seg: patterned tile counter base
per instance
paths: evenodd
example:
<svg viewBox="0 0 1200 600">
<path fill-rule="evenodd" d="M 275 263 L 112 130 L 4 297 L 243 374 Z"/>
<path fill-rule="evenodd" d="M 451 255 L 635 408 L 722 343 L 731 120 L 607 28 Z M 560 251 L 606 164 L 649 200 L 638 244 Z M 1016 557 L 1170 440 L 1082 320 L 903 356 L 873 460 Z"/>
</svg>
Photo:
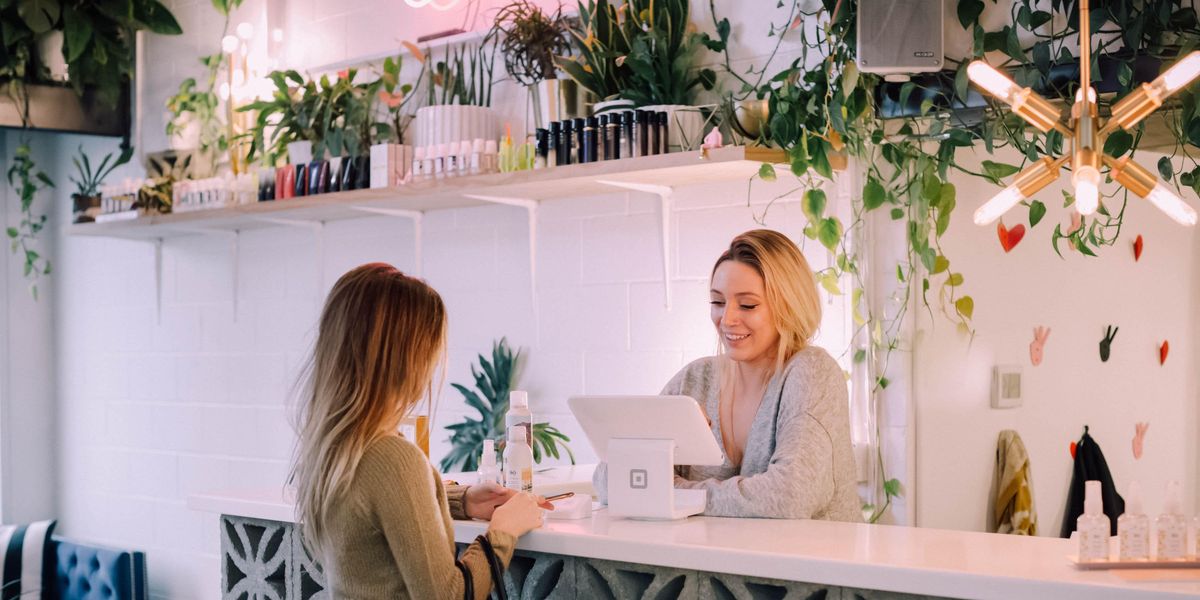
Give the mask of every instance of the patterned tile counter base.
<svg viewBox="0 0 1200 600">
<path fill-rule="evenodd" d="M 506 574 L 506 586 L 509 597 L 515 600 L 672 600 L 676 599 L 703 600 L 933 600 L 928 596 L 918 596 L 743 576 L 523 551 L 519 550 Z M 327 600 L 331 598 L 319 567 L 306 552 L 292 523 L 223 515 L 221 519 L 222 600 Z"/>
</svg>

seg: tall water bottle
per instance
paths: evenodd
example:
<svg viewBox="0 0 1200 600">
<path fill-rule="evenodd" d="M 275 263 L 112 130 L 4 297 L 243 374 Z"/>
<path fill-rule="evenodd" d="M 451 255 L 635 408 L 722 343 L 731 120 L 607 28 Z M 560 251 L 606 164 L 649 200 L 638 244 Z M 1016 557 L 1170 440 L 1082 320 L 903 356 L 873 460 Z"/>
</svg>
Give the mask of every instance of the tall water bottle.
<svg viewBox="0 0 1200 600">
<path fill-rule="evenodd" d="M 533 421 L 529 405 L 527 392 L 519 390 L 514 390 L 509 392 L 509 408 L 505 417 L 505 432 L 511 431 L 514 426 L 523 426 L 525 433 L 525 443 L 529 448 L 533 447 L 532 437 Z"/>
</svg>

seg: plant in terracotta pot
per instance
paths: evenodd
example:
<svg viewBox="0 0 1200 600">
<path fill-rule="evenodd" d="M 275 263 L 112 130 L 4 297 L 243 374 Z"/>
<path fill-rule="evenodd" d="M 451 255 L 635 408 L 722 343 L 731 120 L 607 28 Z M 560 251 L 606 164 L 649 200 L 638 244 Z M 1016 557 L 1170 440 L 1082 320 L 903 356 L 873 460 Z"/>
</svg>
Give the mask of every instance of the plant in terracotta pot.
<svg viewBox="0 0 1200 600">
<path fill-rule="evenodd" d="M 129 161 L 133 154 L 133 146 L 126 146 L 114 162 L 112 153 L 107 154 L 94 170 L 87 155 L 80 145 L 78 157 L 71 157 L 78 173 L 78 178 L 71 176 L 70 180 L 76 185 L 76 191 L 72 194 L 74 223 L 93 222 L 95 214 L 100 208 L 100 199 L 99 188 L 107 177 L 113 170 Z"/>
</svg>

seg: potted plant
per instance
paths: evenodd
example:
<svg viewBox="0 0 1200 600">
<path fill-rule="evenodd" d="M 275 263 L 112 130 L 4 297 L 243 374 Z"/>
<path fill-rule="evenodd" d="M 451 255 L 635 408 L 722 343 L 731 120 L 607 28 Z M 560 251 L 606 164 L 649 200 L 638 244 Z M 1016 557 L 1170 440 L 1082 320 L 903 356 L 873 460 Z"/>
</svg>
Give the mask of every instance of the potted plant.
<svg viewBox="0 0 1200 600">
<path fill-rule="evenodd" d="M 562 56 L 556 57 L 556 64 L 576 82 L 600 100 L 593 107 L 593 114 L 633 108 L 633 101 L 621 97 L 621 92 L 629 85 L 630 69 L 623 58 L 629 54 L 628 40 L 622 26 L 625 5 L 619 9 L 607 0 L 588 0 L 587 4 L 579 2 L 578 9 L 579 15 L 577 24 L 569 30 L 577 53 L 570 57 Z"/>
<path fill-rule="evenodd" d="M 692 66 L 697 53 L 705 47 L 704 36 L 696 32 L 690 20 L 690 0 L 628 0 L 623 7 L 627 14 L 621 28 L 628 44 L 628 52 L 624 57 L 624 65 L 630 69 L 628 85 L 621 90 L 621 95 L 645 110 L 669 113 L 669 145 L 674 148 L 692 149 L 698 147 L 704 132 L 704 115 L 692 105 L 697 88 L 712 89 L 715 83 L 715 72 L 708 68 L 693 73 Z"/>
<path fill-rule="evenodd" d="M 561 4 L 553 13 L 546 12 L 528 0 L 515 0 L 499 9 L 487 37 L 498 40 L 506 71 L 512 79 L 526 87 L 533 115 L 533 128 L 544 128 L 549 121 L 583 115 L 583 110 L 572 110 L 579 103 L 578 85 L 571 79 L 559 79 L 555 58 L 567 54 L 571 47 L 571 20 L 562 14 Z"/>
<path fill-rule="evenodd" d="M 479 412 L 479 420 L 468 417 L 463 421 L 446 427 L 451 433 L 450 442 L 453 447 L 440 463 L 443 473 L 455 470 L 472 471 L 477 470 L 484 439 L 495 439 L 497 450 L 501 449 L 505 438 L 505 417 L 509 404 L 508 395 L 516 383 L 520 352 L 514 354 L 505 338 L 493 343 L 490 361 L 482 355 L 478 356 L 479 366 L 471 365 L 471 371 L 475 380 L 476 391 L 459 384 L 451 385 L 464 396 L 467 405 Z M 566 452 L 572 464 L 576 461 L 567 443 L 571 439 L 548 423 L 535 423 L 532 432 L 534 461 L 540 463 L 545 456 L 560 457 L 560 449 Z"/>
<path fill-rule="evenodd" d="M 496 46 L 495 40 L 486 40 L 480 44 L 447 47 L 441 61 L 433 62 L 433 58 L 426 52 L 413 52 L 425 65 L 426 106 L 417 110 L 417 146 L 435 147 L 439 145 L 477 139 L 497 139 L 500 133 L 499 120 L 490 107 Z"/>
<path fill-rule="evenodd" d="M 89 158 L 80 145 L 78 157 L 71 157 L 79 176 L 69 178 L 75 184 L 76 190 L 72 195 L 73 205 L 74 223 L 93 222 L 101 206 L 101 201 L 99 189 L 107 177 L 113 170 L 129 161 L 133 154 L 133 146 L 126 146 L 116 160 L 109 164 L 113 157 L 112 152 L 106 155 L 95 170 L 93 171 Z"/>
</svg>

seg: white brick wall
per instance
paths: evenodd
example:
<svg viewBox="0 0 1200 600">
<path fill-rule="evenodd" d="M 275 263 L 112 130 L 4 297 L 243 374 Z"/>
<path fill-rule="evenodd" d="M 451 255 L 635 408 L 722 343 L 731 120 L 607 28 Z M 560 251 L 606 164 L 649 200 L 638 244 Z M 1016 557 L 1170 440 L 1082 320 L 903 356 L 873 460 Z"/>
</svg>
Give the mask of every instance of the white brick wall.
<svg viewBox="0 0 1200 600">
<path fill-rule="evenodd" d="M 403 219 L 372 217 L 325 225 L 322 254 L 310 230 L 278 227 L 243 232 L 238 243 L 235 315 L 233 248 L 226 237 L 172 238 L 163 245 L 162 315 L 156 315 L 153 246 L 147 242 L 56 236 L 55 304 L 59 427 L 58 511 L 63 534 L 147 550 L 153 596 L 161 598 L 215 598 L 220 587 L 216 517 L 186 510 L 187 495 L 213 489 L 283 485 L 293 440 L 287 396 L 307 352 L 324 292 L 344 271 L 367 261 L 386 261 L 411 272 L 415 267 L 412 223 Z M 625 193 L 544 202 L 538 218 L 537 288 L 531 296 L 526 215 L 520 208 L 494 207 L 429 212 L 424 219 L 423 274 L 450 306 L 448 382 L 470 383 L 469 364 L 502 335 L 527 356 L 520 384 L 531 391 L 532 408 L 576 439 L 573 448 L 582 462 L 595 460 L 565 404 L 566 396 L 582 393 L 655 393 L 682 364 L 715 349 L 704 288 L 712 263 L 732 235 L 756 226 L 766 201 L 786 190 L 785 184 L 756 184 L 748 207 L 744 181 L 680 191 L 671 217 L 672 311 L 664 310 L 657 199 Z M 413 15 L 398 2 L 309 2 L 288 2 L 289 35 L 296 65 L 325 63 L 397 46 L 397 40 L 415 38 Z M 194 56 L 215 47 L 221 24 L 206 0 L 172 2 L 186 32 L 181 38 L 148 38 L 144 145 L 149 151 L 164 148 L 159 106 L 182 77 L 197 73 Z M 97 154 L 116 147 L 112 140 L 64 136 L 47 140 L 56 151 L 55 229 L 69 221 L 65 170 L 78 143 Z M 436 459 L 446 450 L 443 425 L 461 419 L 464 405 L 448 384 L 442 391 L 431 451 Z M 766 222 L 798 239 L 804 220 L 795 201 L 775 203 Z M 823 340 L 837 355 L 846 336 L 839 326 L 823 329 Z M 805 249 L 816 269 L 829 260 L 818 244 Z M 233 22 L 261 12 L 261 1 L 248 0 Z M 743 51 L 747 61 L 766 51 L 757 39 Z M 764 28 L 763 15 L 755 15 L 752 30 Z M 422 29 L 441 29 L 422 19 Z M 442 18 L 425 10 L 421 19 Z"/>
</svg>

